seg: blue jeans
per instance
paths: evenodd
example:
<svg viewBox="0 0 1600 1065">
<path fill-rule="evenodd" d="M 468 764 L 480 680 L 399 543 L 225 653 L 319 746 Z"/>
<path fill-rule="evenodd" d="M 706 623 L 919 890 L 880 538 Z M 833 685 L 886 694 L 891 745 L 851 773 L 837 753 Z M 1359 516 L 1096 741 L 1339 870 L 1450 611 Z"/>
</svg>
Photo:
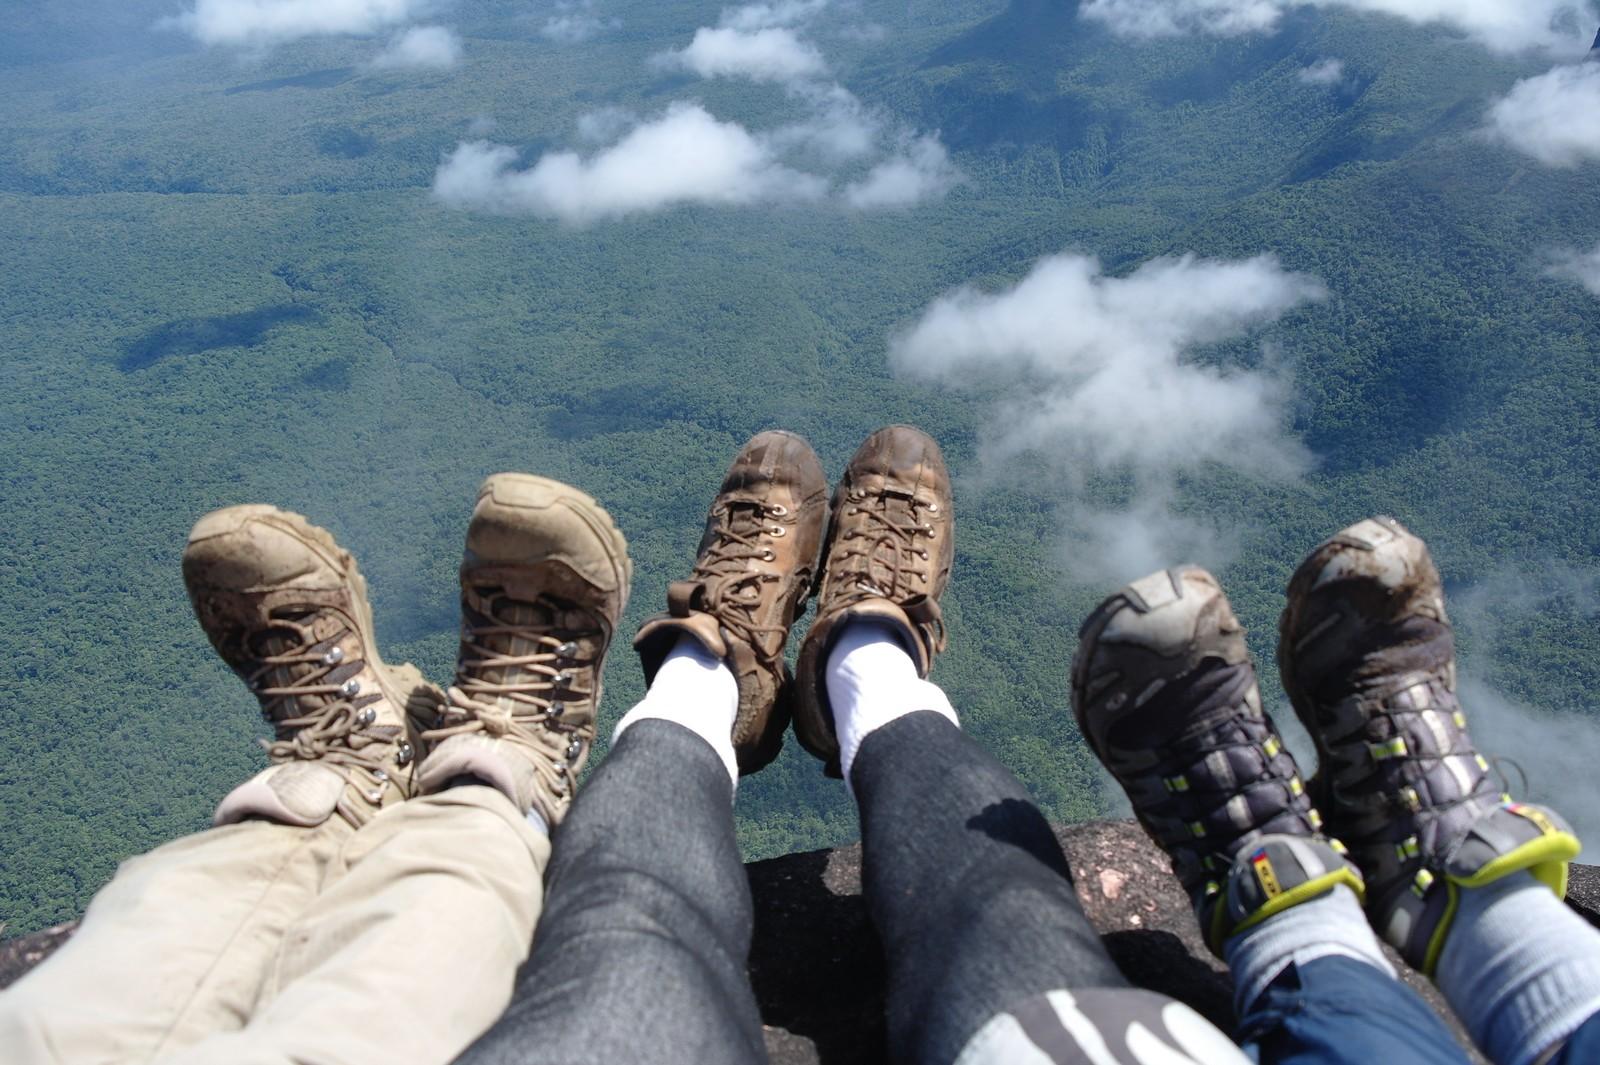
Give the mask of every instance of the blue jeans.
<svg viewBox="0 0 1600 1065">
<path fill-rule="evenodd" d="M 1469 1060 L 1431 1008 L 1409 988 L 1374 967 L 1347 957 L 1334 956 L 1286 969 L 1248 1009 L 1239 1022 L 1237 1036 L 1248 1057 L 1265 1065 L 1374 1065 L 1386 1062 L 1404 1062 L 1408 1065 L 1462 1065 Z M 1600 1018 L 1591 1018 L 1552 1060 L 1549 1065 L 1577 1065 L 1600 1061 Z"/>
</svg>

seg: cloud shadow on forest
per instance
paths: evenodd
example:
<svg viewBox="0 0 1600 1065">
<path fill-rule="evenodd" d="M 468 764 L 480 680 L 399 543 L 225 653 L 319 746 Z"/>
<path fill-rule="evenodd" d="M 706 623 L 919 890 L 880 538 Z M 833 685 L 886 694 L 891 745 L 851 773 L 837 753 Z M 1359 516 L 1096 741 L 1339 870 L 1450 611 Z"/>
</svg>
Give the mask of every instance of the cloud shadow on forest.
<svg viewBox="0 0 1600 1065">
<path fill-rule="evenodd" d="M 313 308 L 296 304 L 279 304 L 231 314 L 171 321 L 128 340 L 123 344 L 123 354 L 116 365 L 125 374 L 144 369 L 169 356 L 189 356 L 224 347 L 253 347 L 261 343 L 269 332 L 283 324 L 314 321 L 320 317 Z"/>
<path fill-rule="evenodd" d="M 339 67 L 293 76 L 266 80 L 238 85 L 223 90 L 224 96 L 252 92 L 266 92 L 289 88 L 300 88 L 319 89 L 336 87 L 350 80 L 354 75 L 354 67 Z"/>
</svg>

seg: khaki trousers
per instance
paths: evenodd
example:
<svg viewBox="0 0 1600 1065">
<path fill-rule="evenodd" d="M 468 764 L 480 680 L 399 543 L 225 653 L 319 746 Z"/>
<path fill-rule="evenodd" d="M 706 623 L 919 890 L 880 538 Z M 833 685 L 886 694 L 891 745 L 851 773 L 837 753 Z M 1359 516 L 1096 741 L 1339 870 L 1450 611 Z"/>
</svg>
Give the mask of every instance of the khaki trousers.
<svg viewBox="0 0 1600 1065">
<path fill-rule="evenodd" d="M 501 793 L 486 787 L 464 787 L 390 806 L 357 832 L 337 817 L 311 830 L 255 820 L 201 832 L 128 861 L 92 901 L 81 928 L 57 954 L 0 996 L 0 1057 L 9 1065 L 203 1065 L 445 1065 L 498 1018 L 510 999 L 514 974 L 528 952 L 541 904 L 549 844 Z"/>
</svg>

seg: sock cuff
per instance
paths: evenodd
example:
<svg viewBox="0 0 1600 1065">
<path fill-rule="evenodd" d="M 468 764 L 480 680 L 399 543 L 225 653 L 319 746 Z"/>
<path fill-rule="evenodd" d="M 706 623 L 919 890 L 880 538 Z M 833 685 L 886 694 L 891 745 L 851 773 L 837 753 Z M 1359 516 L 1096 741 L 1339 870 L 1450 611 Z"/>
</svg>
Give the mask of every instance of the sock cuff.
<svg viewBox="0 0 1600 1065">
<path fill-rule="evenodd" d="M 1224 954 L 1235 982 L 1235 1010 L 1241 1015 L 1289 965 L 1303 966 L 1325 957 L 1342 956 L 1371 965 L 1395 979 L 1396 972 L 1386 959 L 1355 894 L 1347 885 L 1337 884 L 1329 893 L 1279 912 L 1247 930 L 1231 936 L 1224 945 Z"/>
</svg>

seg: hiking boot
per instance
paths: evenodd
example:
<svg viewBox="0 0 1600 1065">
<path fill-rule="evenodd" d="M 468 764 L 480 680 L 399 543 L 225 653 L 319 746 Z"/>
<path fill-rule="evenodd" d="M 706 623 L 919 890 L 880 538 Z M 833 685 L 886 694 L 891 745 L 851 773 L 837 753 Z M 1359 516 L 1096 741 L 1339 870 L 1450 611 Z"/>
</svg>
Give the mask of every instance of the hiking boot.
<svg viewBox="0 0 1600 1065">
<path fill-rule="evenodd" d="M 465 778 L 497 788 L 523 811 L 535 810 L 552 829 L 566 815 L 594 738 L 604 658 L 628 597 L 632 572 L 625 539 L 605 510 L 591 497 L 565 484 L 528 474 L 501 472 L 484 481 L 469 524 L 460 572 L 461 628 L 456 674 L 437 728 L 423 735 L 436 745 L 420 768 L 421 791 L 433 793 Z"/>
<path fill-rule="evenodd" d="M 795 733 L 803 747 L 824 761 L 827 775 L 840 777 L 839 749 L 825 677 L 828 655 L 845 623 L 859 617 L 885 625 L 897 633 L 924 679 L 947 641 L 939 600 L 949 581 L 954 548 L 951 481 L 942 456 L 934 439 L 909 426 L 891 426 L 871 434 L 854 455 L 833 495 L 816 618 L 801 647 L 797 667 Z"/>
<path fill-rule="evenodd" d="M 732 739 L 741 775 L 753 773 L 777 757 L 790 716 L 790 677 L 782 656 L 789 628 L 802 609 L 813 582 L 825 519 L 826 480 L 814 451 L 804 439 L 789 432 L 769 431 L 753 436 L 734 460 L 710 511 L 691 577 L 668 586 L 668 611 L 646 620 L 634 640 L 648 684 L 682 634 L 691 636 L 729 665 L 737 681 L 739 699 Z"/>
<path fill-rule="evenodd" d="M 202 517 L 192 530 L 182 560 L 185 583 L 199 622 L 217 652 L 257 695 L 263 716 L 275 729 L 274 741 L 264 741 L 272 765 L 224 797 L 214 816 L 219 826 L 255 816 L 303 828 L 321 824 L 334 813 L 358 828 L 382 808 L 411 796 L 417 729 L 429 722 L 444 696 L 411 665 L 389 666 L 379 658 L 365 583 L 352 556 L 338 546 L 330 534 L 299 515 L 261 504 L 220 509 Z"/>
<path fill-rule="evenodd" d="M 1313 796 L 1367 878 L 1369 920 L 1416 969 L 1432 974 L 1455 911 L 1458 892 L 1525 868 L 1564 895 L 1568 862 L 1579 846 L 1565 822 L 1548 809 L 1514 803 L 1491 779 L 1489 763 L 1474 746 L 1457 698 L 1452 630 L 1444 609 L 1442 583 L 1424 542 L 1391 518 L 1375 518 L 1347 528 L 1311 552 L 1290 581 L 1287 605 L 1280 622 L 1279 669 L 1296 712 L 1316 742 L 1321 765 L 1312 785 Z"/>
<path fill-rule="evenodd" d="M 1126 792 L 1142 827 L 1169 855 L 1174 872 L 1189 893 L 1207 943 L 1220 957 L 1227 937 L 1344 882 L 1361 896 L 1362 880 L 1337 841 L 1325 837 L 1294 760 L 1263 708 L 1244 633 L 1217 581 L 1202 568 L 1186 567 L 1150 574 L 1109 597 L 1084 622 L 1071 672 L 1071 701 L 1080 732 Z"/>
</svg>

